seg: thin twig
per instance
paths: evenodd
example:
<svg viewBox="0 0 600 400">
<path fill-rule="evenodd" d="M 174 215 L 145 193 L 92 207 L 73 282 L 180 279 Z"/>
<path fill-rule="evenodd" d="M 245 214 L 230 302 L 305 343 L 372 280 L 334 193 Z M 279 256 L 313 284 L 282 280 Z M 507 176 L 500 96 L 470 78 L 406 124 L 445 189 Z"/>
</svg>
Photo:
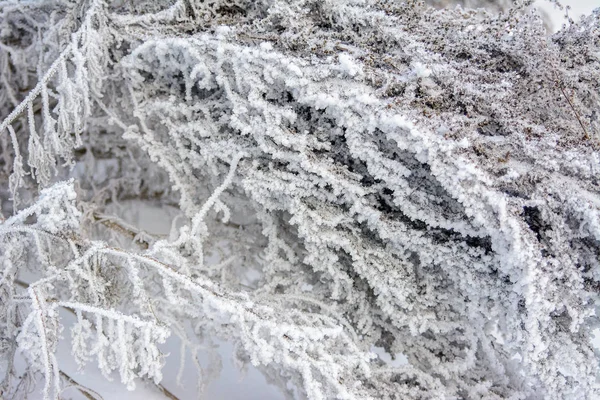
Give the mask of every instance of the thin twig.
<svg viewBox="0 0 600 400">
<path fill-rule="evenodd" d="M 566 93 L 563 86 L 563 85 L 555 70 L 556 82 L 561 92 L 567 101 L 575 115 L 580 125 L 584 132 L 584 136 L 586 140 L 589 140 L 589 135 L 585 127 L 577 110 L 569 97 Z"/>
<path fill-rule="evenodd" d="M 178 400 L 180 399 L 176 396 L 165 387 L 161 384 L 156 384 L 157 388 L 168 398 L 172 400 Z"/>
<path fill-rule="evenodd" d="M 120 222 L 116 219 L 101 214 L 93 213 L 93 218 L 107 227 L 123 235 L 128 237 L 133 240 L 143 249 L 148 249 L 151 243 L 149 240 L 142 238 L 140 234 L 146 232 L 138 231 L 136 232 L 133 227 L 127 226 Z"/>
<path fill-rule="evenodd" d="M 103 397 L 98 393 L 87 387 L 80 384 L 63 371 L 61 369 L 59 372 L 60 376 L 68 382 L 72 386 L 79 390 L 87 399 L 92 400 L 99 400 L 97 399 L 103 400 Z"/>
</svg>

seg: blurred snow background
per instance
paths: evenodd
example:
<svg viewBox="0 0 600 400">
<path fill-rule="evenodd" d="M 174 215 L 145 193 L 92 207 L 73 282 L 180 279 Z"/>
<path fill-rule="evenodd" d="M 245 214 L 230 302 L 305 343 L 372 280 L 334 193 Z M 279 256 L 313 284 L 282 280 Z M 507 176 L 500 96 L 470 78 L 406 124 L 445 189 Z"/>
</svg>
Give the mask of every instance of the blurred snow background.
<svg viewBox="0 0 600 400">
<path fill-rule="evenodd" d="M 575 22 L 583 15 L 589 15 L 596 8 L 600 8 L 600 0 L 561 0 L 561 3 L 565 6 L 569 6 L 568 14 Z M 553 31 L 557 31 L 560 30 L 565 21 L 564 15 L 566 14 L 564 10 L 560 10 L 547 0 L 538 0 L 534 3 L 537 7 L 547 13 L 551 20 L 553 25 Z"/>
</svg>

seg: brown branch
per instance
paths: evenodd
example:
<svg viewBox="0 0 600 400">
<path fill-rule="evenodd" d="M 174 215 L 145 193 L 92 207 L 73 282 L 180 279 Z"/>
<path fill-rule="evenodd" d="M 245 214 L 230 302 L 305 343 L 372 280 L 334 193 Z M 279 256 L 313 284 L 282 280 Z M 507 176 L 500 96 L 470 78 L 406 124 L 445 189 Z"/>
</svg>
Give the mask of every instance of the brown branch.
<svg viewBox="0 0 600 400">
<path fill-rule="evenodd" d="M 80 384 L 63 371 L 61 369 L 59 372 L 60 376 L 68 382 L 72 386 L 79 390 L 82 394 L 84 396 L 89 400 L 99 400 L 97 399 L 103 400 L 103 397 L 98 393 L 92 390 L 87 387 Z"/>
<path fill-rule="evenodd" d="M 556 77 L 556 83 L 558 86 L 561 92 L 567 101 L 569 105 L 574 113 L 580 125 L 584 132 L 584 138 L 589 141 L 590 137 L 586 129 L 576 108 L 571 100 L 564 90 L 564 87 L 561 80 L 559 79 L 558 75 L 555 70 L 554 72 Z"/>
<path fill-rule="evenodd" d="M 125 226 L 113 220 L 102 218 L 102 216 L 94 212 L 92 215 L 95 221 L 102 223 L 105 226 L 115 231 L 120 234 L 129 238 L 136 243 L 143 249 L 148 249 L 151 243 L 147 240 L 139 237 L 140 232 L 136 232 Z"/>
<path fill-rule="evenodd" d="M 161 384 L 156 384 L 157 388 L 162 392 L 164 396 L 172 400 L 178 400 L 180 399 L 176 396 L 165 387 Z"/>
</svg>

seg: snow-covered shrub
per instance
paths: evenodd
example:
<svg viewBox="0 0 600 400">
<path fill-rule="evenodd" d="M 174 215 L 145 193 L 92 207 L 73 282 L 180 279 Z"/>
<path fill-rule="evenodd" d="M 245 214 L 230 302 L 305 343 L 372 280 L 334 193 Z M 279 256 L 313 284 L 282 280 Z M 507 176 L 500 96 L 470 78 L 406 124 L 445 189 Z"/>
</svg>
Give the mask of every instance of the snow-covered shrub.
<svg viewBox="0 0 600 400">
<path fill-rule="evenodd" d="M 160 382 L 163 357 L 158 346 L 171 334 L 179 335 L 186 351 L 195 353 L 201 343 L 219 337 L 236 342 L 239 360 L 252 362 L 290 394 L 313 399 L 342 398 L 585 399 L 599 396 L 598 359 L 590 342 L 600 286 L 600 151 L 600 10 L 549 37 L 530 1 L 516 1 L 502 14 L 459 8 L 433 9 L 418 1 L 307 0 L 45 1 L 0 1 L 0 158 L 2 199 L 0 305 L 0 395 L 11 398 L 41 376 L 45 398 L 58 398 L 66 379 L 54 351 L 59 336 L 69 334 L 78 363 L 96 362 L 108 379 L 114 370 L 131 389 L 139 376 Z M 177 207 L 182 212 L 166 238 L 147 234 L 113 214 L 121 202 Z M 371 352 L 374 346 L 408 358 L 405 365 L 388 365 Z M 70 333 L 63 330 L 58 309 L 68 309 L 78 318 Z M 18 377 L 12 363 L 17 352 L 28 362 L 24 377 Z"/>
</svg>

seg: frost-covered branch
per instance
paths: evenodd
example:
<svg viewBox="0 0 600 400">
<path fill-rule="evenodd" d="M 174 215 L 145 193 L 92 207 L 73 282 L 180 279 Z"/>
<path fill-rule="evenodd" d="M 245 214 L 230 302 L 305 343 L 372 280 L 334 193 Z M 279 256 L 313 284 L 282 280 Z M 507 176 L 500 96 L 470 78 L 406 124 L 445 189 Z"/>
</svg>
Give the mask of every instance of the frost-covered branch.
<svg viewBox="0 0 600 400">
<path fill-rule="evenodd" d="M 107 378 L 115 370 L 131 389 L 143 375 L 159 382 L 164 359 L 157 347 L 171 333 L 181 338 L 182 352 L 191 351 L 202 378 L 213 376 L 194 358 L 215 338 L 234 341 L 239 362 L 252 362 L 293 398 L 512 398 L 585 399 L 599 395 L 597 350 L 591 344 L 600 294 L 600 192 L 599 183 L 600 35 L 598 11 L 549 36 L 531 1 L 460 1 L 459 8 L 445 7 L 448 2 L 394 1 L 248 1 L 244 0 L 92 2 L 0 2 L 0 188 L 3 197 L 0 230 L 0 358 L 7 361 L 0 394 L 10 397 L 20 389 L 12 363 L 18 349 L 25 355 L 28 379 L 41 372 L 45 379 L 44 397 L 55 398 L 62 390 L 55 347 L 63 325 L 56 310 L 63 305 L 78 314 L 71 340 L 78 363 L 96 361 Z M 146 223 L 131 217 L 131 210 L 153 209 L 170 215 L 168 234 L 144 234 Z M 375 348 L 406 357 L 408 363 L 398 366 L 370 353 Z M 24 275 L 35 277 L 28 289 L 18 285 Z"/>
</svg>

